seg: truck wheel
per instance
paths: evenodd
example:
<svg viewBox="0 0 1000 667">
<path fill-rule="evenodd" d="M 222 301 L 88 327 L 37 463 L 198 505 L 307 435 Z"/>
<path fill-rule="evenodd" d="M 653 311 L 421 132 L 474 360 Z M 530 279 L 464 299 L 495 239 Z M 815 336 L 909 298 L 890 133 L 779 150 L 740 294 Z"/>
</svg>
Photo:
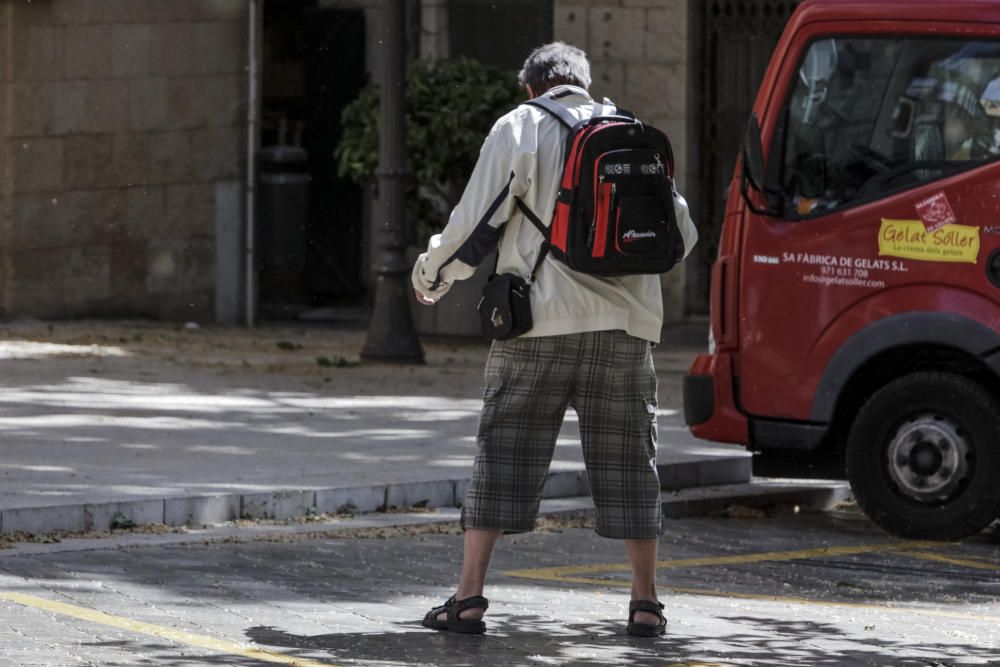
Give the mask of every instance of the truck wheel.
<svg viewBox="0 0 1000 667">
<path fill-rule="evenodd" d="M 1000 513 L 1000 405 L 984 387 L 966 377 L 944 373 L 922 372 L 901 377 L 876 392 L 862 407 L 849 434 L 846 454 L 847 476 L 859 505 L 875 523 L 893 535 L 909 538 L 952 540 L 972 535 L 989 525 Z"/>
</svg>

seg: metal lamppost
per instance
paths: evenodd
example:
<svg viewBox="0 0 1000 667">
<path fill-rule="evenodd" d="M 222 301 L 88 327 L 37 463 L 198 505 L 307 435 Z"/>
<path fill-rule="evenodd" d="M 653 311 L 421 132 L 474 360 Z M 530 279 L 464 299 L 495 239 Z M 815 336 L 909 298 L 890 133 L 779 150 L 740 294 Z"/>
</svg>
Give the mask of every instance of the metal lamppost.
<svg viewBox="0 0 1000 667">
<path fill-rule="evenodd" d="M 405 3 L 398 0 L 382 0 L 382 17 L 384 33 L 380 104 L 378 188 L 378 211 L 375 234 L 380 252 L 376 268 L 377 277 L 375 305 L 361 357 L 365 360 L 407 363 L 423 363 L 423 351 L 414 329 L 410 308 L 410 268 L 404 253 L 409 237 L 405 213 L 406 168 L 405 85 L 406 64 Z"/>
</svg>

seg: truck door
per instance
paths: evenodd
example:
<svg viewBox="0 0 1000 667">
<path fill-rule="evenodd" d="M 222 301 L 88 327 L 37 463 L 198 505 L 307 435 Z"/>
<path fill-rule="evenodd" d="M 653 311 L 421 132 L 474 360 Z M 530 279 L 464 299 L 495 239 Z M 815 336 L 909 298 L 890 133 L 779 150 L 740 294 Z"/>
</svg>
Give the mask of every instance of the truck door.
<svg viewBox="0 0 1000 667">
<path fill-rule="evenodd" d="M 927 282 L 970 291 L 991 289 L 981 268 L 992 240 L 983 225 L 992 225 L 997 217 L 1000 173 L 995 163 L 1000 147 L 1000 42 L 991 40 L 987 25 L 875 21 L 849 24 L 816 24 L 791 42 L 794 57 L 785 63 L 771 97 L 759 111 L 763 121 L 771 209 L 767 215 L 745 211 L 739 279 L 739 397 L 743 410 L 752 416 L 809 422 L 817 383 L 841 333 L 904 310 L 947 309 L 948 303 L 920 303 L 907 288 Z M 950 223 L 947 233 L 931 234 Z"/>
</svg>

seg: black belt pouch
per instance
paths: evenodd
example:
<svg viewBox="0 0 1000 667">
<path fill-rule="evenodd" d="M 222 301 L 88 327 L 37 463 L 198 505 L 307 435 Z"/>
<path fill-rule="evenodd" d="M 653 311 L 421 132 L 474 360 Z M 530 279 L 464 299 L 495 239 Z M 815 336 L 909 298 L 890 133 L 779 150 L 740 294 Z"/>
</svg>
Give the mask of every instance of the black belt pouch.
<svg viewBox="0 0 1000 667">
<path fill-rule="evenodd" d="M 484 337 L 489 339 L 504 340 L 518 336 L 530 331 L 533 326 L 529 295 L 529 286 L 525 280 L 513 273 L 493 274 L 484 287 L 478 307 Z"/>
</svg>

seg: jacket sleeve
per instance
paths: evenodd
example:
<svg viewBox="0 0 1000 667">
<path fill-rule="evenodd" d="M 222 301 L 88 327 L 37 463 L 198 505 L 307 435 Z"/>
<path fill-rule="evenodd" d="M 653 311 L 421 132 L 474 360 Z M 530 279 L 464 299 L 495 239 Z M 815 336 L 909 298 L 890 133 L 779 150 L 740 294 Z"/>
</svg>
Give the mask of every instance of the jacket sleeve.
<svg viewBox="0 0 1000 667">
<path fill-rule="evenodd" d="M 526 153 L 516 145 L 515 135 L 519 133 L 516 114 L 512 113 L 499 119 L 485 140 L 477 163 L 462 196 L 441 233 L 431 237 L 427 250 L 419 256 L 414 266 L 411 278 L 414 287 L 418 292 L 436 299 L 444 295 L 455 281 L 471 277 L 475 269 L 497 245 L 501 237 L 503 224 L 512 216 L 515 206 L 514 197 L 527 190 L 526 174 L 530 173 L 525 162 Z"/>
<path fill-rule="evenodd" d="M 684 243 L 685 251 L 684 256 L 687 257 L 698 241 L 699 235 L 696 227 L 691 217 L 688 205 L 684 197 L 674 190 L 674 201 L 675 211 L 679 229 Z"/>
</svg>

